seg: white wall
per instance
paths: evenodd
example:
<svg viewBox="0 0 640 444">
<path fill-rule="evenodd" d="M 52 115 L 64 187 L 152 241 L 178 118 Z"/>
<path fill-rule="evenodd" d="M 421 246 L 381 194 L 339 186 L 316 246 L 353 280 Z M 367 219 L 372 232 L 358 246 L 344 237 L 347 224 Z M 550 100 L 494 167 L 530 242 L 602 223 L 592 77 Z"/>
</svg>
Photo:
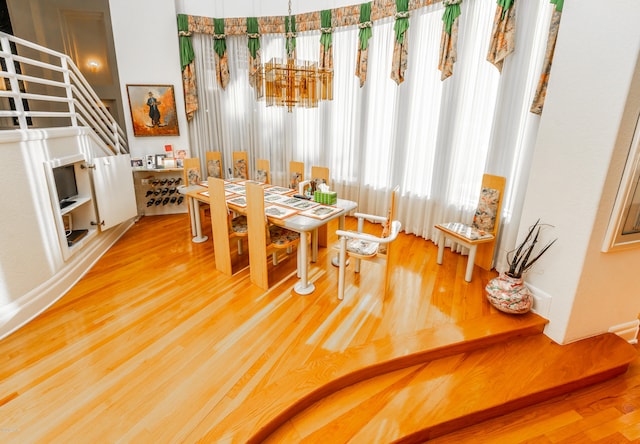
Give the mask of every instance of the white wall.
<svg viewBox="0 0 640 444">
<path fill-rule="evenodd" d="M 177 14 L 173 1 L 141 0 L 109 0 L 115 47 L 118 61 L 118 69 L 129 145 L 132 158 L 149 154 L 164 153 L 164 145 L 169 144 L 173 145 L 174 149 L 189 149 L 189 142 L 186 116 L 184 110 L 184 97 L 181 74 L 177 30 Z M 126 84 L 146 84 L 173 85 L 178 113 L 179 136 L 137 137 L 133 135 L 130 110 Z"/>
<path fill-rule="evenodd" d="M 525 229 L 539 218 L 555 227 L 548 236 L 560 239 L 527 276 L 527 281 L 552 296 L 549 324 L 545 332 L 554 340 L 564 343 L 607 331 L 609 327 L 636 319 L 640 310 L 640 282 L 633 273 L 640 261 L 640 249 L 606 254 L 600 251 L 622 171 L 620 161 L 628 152 L 640 102 L 637 94 L 629 95 L 640 48 L 640 3 L 635 0 L 619 0 L 614 8 L 603 8 L 600 0 L 583 0 L 565 3 L 546 101 L 541 121 L 523 213 L 519 239 L 523 238 Z"/>
</svg>

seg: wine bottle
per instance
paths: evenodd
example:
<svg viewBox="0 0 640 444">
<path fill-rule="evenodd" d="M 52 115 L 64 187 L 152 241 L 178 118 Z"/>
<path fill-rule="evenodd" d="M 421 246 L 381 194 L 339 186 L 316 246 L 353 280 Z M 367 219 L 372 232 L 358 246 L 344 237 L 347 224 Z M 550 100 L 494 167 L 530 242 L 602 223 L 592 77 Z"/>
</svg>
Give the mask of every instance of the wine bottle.
<svg viewBox="0 0 640 444">
<path fill-rule="evenodd" d="M 151 198 L 146 204 L 147 207 L 149 207 L 153 205 L 155 200 L 154 198 Z"/>
</svg>

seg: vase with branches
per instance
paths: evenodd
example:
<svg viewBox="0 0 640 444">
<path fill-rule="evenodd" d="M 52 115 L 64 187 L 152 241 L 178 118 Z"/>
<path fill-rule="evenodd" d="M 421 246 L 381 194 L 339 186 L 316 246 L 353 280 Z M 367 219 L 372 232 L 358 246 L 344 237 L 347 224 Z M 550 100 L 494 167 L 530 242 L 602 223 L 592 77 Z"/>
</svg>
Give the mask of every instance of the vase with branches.
<svg viewBox="0 0 640 444">
<path fill-rule="evenodd" d="M 557 240 L 556 238 L 539 249 L 540 235 L 542 225 L 539 218 L 534 225 L 530 227 L 524 240 L 513 250 L 507 253 L 508 270 L 498 276 L 490 280 L 485 289 L 489 302 L 499 310 L 508 313 L 519 314 L 528 312 L 531 308 L 533 303 L 533 296 L 523 281 L 523 276 Z"/>
<path fill-rule="evenodd" d="M 528 232 L 525 238 L 517 248 L 507 254 L 507 260 L 509 268 L 506 274 L 514 278 L 522 278 L 525 272 L 529 270 L 535 263 L 557 240 L 557 238 L 543 246 L 538 252 L 534 253 L 539 240 L 540 231 L 542 227 L 539 218 L 534 225 L 530 227 Z"/>
</svg>

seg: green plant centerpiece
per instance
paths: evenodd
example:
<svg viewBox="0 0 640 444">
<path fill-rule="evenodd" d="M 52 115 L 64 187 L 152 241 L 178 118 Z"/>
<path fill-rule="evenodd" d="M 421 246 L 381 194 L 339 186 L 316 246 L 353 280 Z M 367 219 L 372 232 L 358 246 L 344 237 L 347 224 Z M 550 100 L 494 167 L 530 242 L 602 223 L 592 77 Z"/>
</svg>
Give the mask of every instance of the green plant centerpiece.
<svg viewBox="0 0 640 444">
<path fill-rule="evenodd" d="M 533 304 L 533 296 L 523 281 L 523 276 L 550 247 L 558 240 L 555 239 L 539 249 L 539 237 L 542 226 L 539 219 L 530 228 L 524 240 L 513 250 L 507 253 L 508 270 L 502 273 L 498 277 L 491 279 L 485 288 L 488 300 L 494 307 L 505 313 L 520 314 L 530 311 Z"/>
</svg>

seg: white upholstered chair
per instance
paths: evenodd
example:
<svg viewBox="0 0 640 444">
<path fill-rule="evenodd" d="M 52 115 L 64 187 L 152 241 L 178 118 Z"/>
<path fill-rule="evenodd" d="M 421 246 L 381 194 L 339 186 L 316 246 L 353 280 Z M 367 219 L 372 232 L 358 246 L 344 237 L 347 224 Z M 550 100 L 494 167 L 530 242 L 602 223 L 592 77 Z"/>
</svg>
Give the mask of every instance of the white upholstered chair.
<svg viewBox="0 0 640 444">
<path fill-rule="evenodd" d="M 354 213 L 358 220 L 357 232 L 337 229 L 336 233 L 339 238 L 339 266 L 338 299 L 342 300 L 344 296 L 346 267 L 347 256 L 351 256 L 355 261 L 355 272 L 360 273 L 361 260 L 372 261 L 383 265 L 385 274 L 383 294 L 386 295 L 389 283 L 390 268 L 388 260 L 392 243 L 397 237 L 401 229 L 401 222 L 394 219 L 395 215 L 396 198 L 398 191 L 398 186 L 391 192 L 391 200 L 386 217 L 361 213 Z M 383 225 L 382 236 L 375 236 L 364 232 L 364 220 L 379 222 Z"/>
</svg>

